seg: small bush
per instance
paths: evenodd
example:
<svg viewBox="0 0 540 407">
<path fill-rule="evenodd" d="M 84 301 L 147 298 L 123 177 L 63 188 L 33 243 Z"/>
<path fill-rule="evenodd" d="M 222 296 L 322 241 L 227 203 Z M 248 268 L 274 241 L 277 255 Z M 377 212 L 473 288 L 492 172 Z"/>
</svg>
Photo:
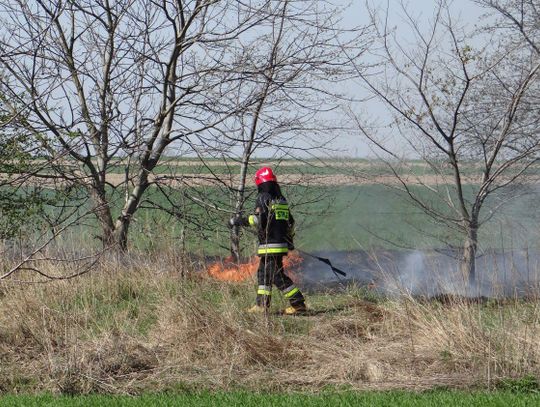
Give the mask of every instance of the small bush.
<svg viewBox="0 0 540 407">
<path fill-rule="evenodd" d="M 497 387 L 502 390 L 510 391 L 514 393 L 540 393 L 540 383 L 536 377 L 532 375 L 527 375 L 520 378 L 514 379 L 511 378 L 502 380 Z"/>
</svg>

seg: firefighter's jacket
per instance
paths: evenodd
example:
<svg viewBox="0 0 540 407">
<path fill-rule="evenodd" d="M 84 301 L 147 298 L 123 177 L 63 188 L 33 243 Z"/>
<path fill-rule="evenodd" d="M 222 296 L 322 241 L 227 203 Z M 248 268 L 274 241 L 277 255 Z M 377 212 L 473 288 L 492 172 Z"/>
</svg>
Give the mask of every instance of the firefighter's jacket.
<svg viewBox="0 0 540 407">
<path fill-rule="evenodd" d="M 266 192 L 262 192 L 257 195 L 255 213 L 247 218 L 247 222 L 249 225 L 257 227 L 259 244 L 258 247 L 258 255 L 287 255 L 289 248 L 293 246 L 294 226 L 294 219 L 291 213 L 286 199 L 282 196 L 277 198 Z"/>
</svg>

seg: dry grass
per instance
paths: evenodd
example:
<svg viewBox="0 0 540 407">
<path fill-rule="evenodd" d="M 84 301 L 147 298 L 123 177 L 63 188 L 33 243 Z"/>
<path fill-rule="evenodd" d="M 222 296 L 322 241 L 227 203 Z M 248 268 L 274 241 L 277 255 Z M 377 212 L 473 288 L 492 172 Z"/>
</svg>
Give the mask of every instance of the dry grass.
<svg viewBox="0 0 540 407">
<path fill-rule="evenodd" d="M 375 303 L 364 301 L 358 292 L 329 296 L 311 296 L 313 315 L 303 317 L 263 316 L 246 315 L 243 311 L 252 301 L 254 283 L 218 283 L 192 271 L 192 266 L 170 256 L 159 259 L 142 259 L 122 265 L 115 263 L 103 264 L 90 274 L 76 280 L 22 286 L 8 281 L 0 283 L 0 392 L 43 391 L 70 393 L 106 392 L 127 393 L 185 388 L 231 389 L 239 387 L 269 390 L 302 390 L 315 391 L 327 386 L 345 386 L 357 389 L 424 389 L 442 386 L 461 388 L 473 386 L 493 387 L 501 378 L 540 374 L 538 302 L 520 302 L 476 304 L 458 300 L 450 304 L 419 302 L 411 298 Z M 274 306 L 278 309 L 284 303 L 277 297 Z"/>
</svg>

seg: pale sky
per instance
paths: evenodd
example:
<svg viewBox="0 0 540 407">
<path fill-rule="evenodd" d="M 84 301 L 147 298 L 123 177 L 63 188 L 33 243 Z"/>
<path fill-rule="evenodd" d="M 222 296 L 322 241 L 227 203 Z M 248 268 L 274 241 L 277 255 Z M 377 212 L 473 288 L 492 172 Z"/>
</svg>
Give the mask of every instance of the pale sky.
<svg viewBox="0 0 540 407">
<path fill-rule="evenodd" d="M 480 18 L 485 11 L 470 0 L 454 0 L 451 6 L 454 16 L 471 28 L 480 22 Z M 335 148 L 350 156 L 357 157 L 370 156 L 370 149 L 356 134 L 339 136 L 339 141 L 334 143 Z M 368 22 L 369 18 L 364 0 L 335 0 L 335 4 L 341 4 L 346 5 L 350 3 L 350 12 L 346 13 L 344 23 L 351 26 Z M 390 24 L 396 27 L 397 35 L 405 41 L 414 39 L 409 28 L 403 22 L 403 12 L 398 0 L 389 0 Z M 422 21 L 429 21 L 435 11 L 436 0 L 411 0 L 403 2 L 412 13 Z M 375 103 L 365 103 L 353 109 L 370 117 L 388 117 L 385 109 Z M 347 84 L 347 89 L 352 89 L 355 95 L 365 94 L 360 85 L 355 83 Z M 369 0 L 370 4 L 386 9 L 387 0 Z"/>
</svg>

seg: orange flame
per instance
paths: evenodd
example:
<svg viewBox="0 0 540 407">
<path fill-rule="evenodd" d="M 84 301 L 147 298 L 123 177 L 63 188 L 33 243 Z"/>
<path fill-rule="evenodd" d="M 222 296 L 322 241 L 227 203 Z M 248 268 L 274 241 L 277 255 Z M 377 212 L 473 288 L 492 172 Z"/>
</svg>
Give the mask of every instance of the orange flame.
<svg viewBox="0 0 540 407">
<path fill-rule="evenodd" d="M 259 256 L 254 256 L 245 263 L 235 263 L 232 257 L 227 257 L 221 262 L 212 263 L 207 269 L 208 275 L 217 280 L 223 281 L 236 282 L 244 281 L 255 275 L 259 264 Z M 298 267 L 303 261 L 302 257 L 296 252 L 291 252 L 289 255 L 284 257 L 284 266 L 286 274 L 296 283 L 300 279 L 297 272 Z"/>
<path fill-rule="evenodd" d="M 234 262 L 232 257 L 228 257 L 223 260 L 223 262 L 216 262 L 210 265 L 207 269 L 208 274 L 215 279 L 222 281 L 227 281 L 236 282 L 243 281 L 255 274 L 258 265 L 257 258 L 255 257 L 251 259 L 246 263 L 242 263 L 238 264 Z"/>
<path fill-rule="evenodd" d="M 300 265 L 301 265 L 304 259 L 300 255 L 298 251 L 291 251 L 288 255 L 284 257 L 283 265 L 284 265 L 285 272 L 291 279 L 296 284 L 300 283 L 301 279 L 301 275 L 298 273 Z"/>
</svg>

